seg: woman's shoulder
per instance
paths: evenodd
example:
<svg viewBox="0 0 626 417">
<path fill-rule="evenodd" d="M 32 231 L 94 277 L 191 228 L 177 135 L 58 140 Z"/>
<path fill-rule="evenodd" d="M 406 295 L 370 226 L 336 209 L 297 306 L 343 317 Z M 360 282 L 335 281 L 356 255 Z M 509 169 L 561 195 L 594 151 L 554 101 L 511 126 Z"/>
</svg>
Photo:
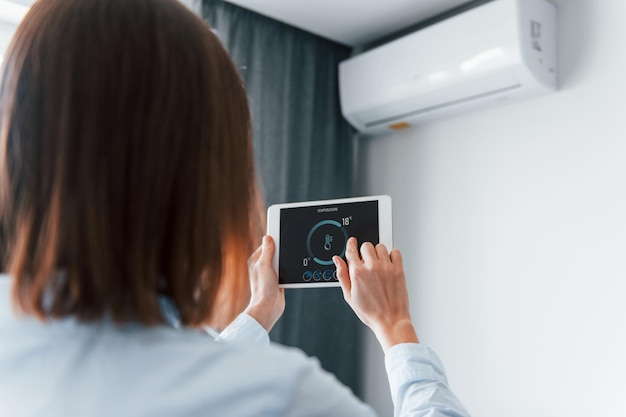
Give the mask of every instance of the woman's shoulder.
<svg viewBox="0 0 626 417">
<path fill-rule="evenodd" d="M 34 384 L 49 393 L 41 411 L 50 410 L 59 414 L 66 408 L 58 399 L 70 397 L 91 410 L 96 403 L 110 415 L 117 413 L 128 415 L 141 411 L 146 415 L 162 415 L 164 409 L 176 409 L 178 415 L 196 415 L 193 410 L 204 408 L 215 411 L 214 415 L 280 415 L 292 400 L 294 389 L 303 370 L 316 368 L 316 363 L 298 350 L 270 343 L 219 342 L 204 331 L 193 329 L 176 329 L 163 326 L 148 328 L 131 324 L 121 326 L 106 322 L 84 324 L 68 319 L 42 323 L 36 320 L 5 315 L 0 322 L 0 386 L 10 387 L 0 393 L 0 402 L 19 415 L 19 406 L 28 400 L 24 396 Z M 258 413 L 250 408 L 255 403 L 268 413 Z M 243 394 L 247 395 L 245 402 L 236 400 Z"/>
<path fill-rule="evenodd" d="M 0 291 L 5 293 L 0 301 L 0 387 L 0 403 L 9 416 L 38 415 L 69 416 L 90 414 L 95 417 L 115 415 L 144 415 L 159 416 L 172 415 L 167 411 L 176 410 L 175 415 L 203 415 L 209 409 L 211 415 L 242 416 L 290 415 L 297 409 L 323 410 L 318 415 L 330 415 L 330 409 L 353 409 L 360 412 L 345 412 L 338 415 L 359 415 L 363 407 L 332 375 L 324 371 L 316 359 L 308 357 L 298 349 L 270 343 L 267 338 L 248 337 L 255 332 L 241 332 L 247 324 L 254 327 L 250 320 L 242 319 L 245 323 L 232 327 L 230 336 L 217 338 L 200 329 L 178 329 L 168 326 L 147 327 L 132 323 L 120 325 L 104 320 L 92 323 L 80 323 L 72 319 L 42 322 L 32 318 L 15 315 L 10 308 L 6 282 L 0 282 Z M 36 402 L 28 402 L 34 386 L 44 395 Z M 67 398 L 73 398 L 69 409 Z M 36 408 L 24 408 L 24 403 Z"/>
</svg>

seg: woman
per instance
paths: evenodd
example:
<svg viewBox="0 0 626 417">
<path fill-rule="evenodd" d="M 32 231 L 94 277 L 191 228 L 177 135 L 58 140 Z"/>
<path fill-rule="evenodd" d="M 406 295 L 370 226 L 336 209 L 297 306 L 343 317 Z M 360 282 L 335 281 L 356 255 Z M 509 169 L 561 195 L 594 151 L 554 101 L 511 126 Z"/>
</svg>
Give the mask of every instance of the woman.
<svg viewBox="0 0 626 417">
<path fill-rule="evenodd" d="M 254 176 L 249 115 L 244 88 L 227 53 L 206 25 L 174 0 L 38 0 L 17 31 L 6 57 L 0 92 L 0 210 L 7 275 L 0 278 L 0 408 L 3 416 L 203 416 L 370 416 L 374 412 L 299 351 L 270 345 L 267 333 L 284 311 L 284 296 L 270 262 L 275 249 L 269 236 L 245 263 L 260 235 L 262 210 Z M 409 316 L 408 299 L 400 252 L 365 243 L 359 248 L 352 238 L 346 249 L 347 262 L 334 258 L 346 301 L 377 336 L 384 350 L 397 415 L 468 415 L 448 388 L 440 363 L 432 351 L 419 343 Z"/>
</svg>

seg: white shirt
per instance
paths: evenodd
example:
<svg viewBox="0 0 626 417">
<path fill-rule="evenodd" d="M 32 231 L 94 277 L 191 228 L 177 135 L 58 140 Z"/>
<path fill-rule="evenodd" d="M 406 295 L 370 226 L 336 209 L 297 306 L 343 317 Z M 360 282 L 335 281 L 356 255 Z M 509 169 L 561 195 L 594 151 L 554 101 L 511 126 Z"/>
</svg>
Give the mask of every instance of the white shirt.
<svg viewBox="0 0 626 417">
<path fill-rule="evenodd" d="M 92 417 L 143 416 L 148 417 L 217 416 L 221 417 L 276 416 L 374 416 L 374 411 L 356 397 L 330 374 L 322 370 L 317 360 L 307 357 L 299 350 L 270 343 L 267 332 L 250 316 L 242 314 L 216 338 L 203 331 L 160 326 L 150 328 L 135 324 L 117 325 L 105 320 L 97 323 L 81 324 L 70 318 L 43 323 L 28 317 L 18 317 L 10 307 L 10 278 L 0 275 L 0 417 L 40 416 L 61 417 L 88 416 Z M 389 349 L 385 358 L 396 416 L 469 416 L 448 387 L 442 365 L 432 350 L 422 344 L 400 344 Z"/>
</svg>

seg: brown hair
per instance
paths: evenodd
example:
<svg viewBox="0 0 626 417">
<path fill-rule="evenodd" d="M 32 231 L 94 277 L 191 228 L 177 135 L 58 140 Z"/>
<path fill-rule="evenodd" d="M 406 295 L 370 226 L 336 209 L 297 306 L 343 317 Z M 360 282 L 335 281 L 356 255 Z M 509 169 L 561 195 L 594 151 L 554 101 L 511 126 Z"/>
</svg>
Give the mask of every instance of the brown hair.
<svg viewBox="0 0 626 417">
<path fill-rule="evenodd" d="M 243 84 L 228 54 L 208 26 L 175 0 L 40 0 L 34 4 L 17 31 L 5 57 L 0 90 L 0 203 L 7 270 L 14 278 L 13 301 L 23 312 L 43 318 L 73 316 L 84 322 L 110 316 L 115 322 L 136 321 L 149 325 L 160 323 L 159 295 L 168 295 L 179 309 L 183 323 L 224 325 L 243 309 L 249 296 L 246 261 L 260 235 L 260 202 L 254 177 L 249 110 Z"/>
</svg>

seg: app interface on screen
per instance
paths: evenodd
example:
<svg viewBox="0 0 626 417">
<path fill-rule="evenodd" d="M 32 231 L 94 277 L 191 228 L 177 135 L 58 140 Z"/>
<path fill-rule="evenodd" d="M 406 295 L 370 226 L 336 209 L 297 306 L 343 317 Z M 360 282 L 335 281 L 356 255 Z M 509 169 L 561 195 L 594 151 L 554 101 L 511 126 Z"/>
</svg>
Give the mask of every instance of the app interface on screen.
<svg viewBox="0 0 626 417">
<path fill-rule="evenodd" d="M 294 283 L 307 283 L 337 281 L 336 272 L 332 257 L 338 255 L 344 258 L 347 239 L 355 236 L 360 244 L 367 241 L 375 245 L 379 243 L 378 201 L 367 201 L 319 206 L 281 209 L 279 269 L 279 280 L 281 284 Z"/>
</svg>

